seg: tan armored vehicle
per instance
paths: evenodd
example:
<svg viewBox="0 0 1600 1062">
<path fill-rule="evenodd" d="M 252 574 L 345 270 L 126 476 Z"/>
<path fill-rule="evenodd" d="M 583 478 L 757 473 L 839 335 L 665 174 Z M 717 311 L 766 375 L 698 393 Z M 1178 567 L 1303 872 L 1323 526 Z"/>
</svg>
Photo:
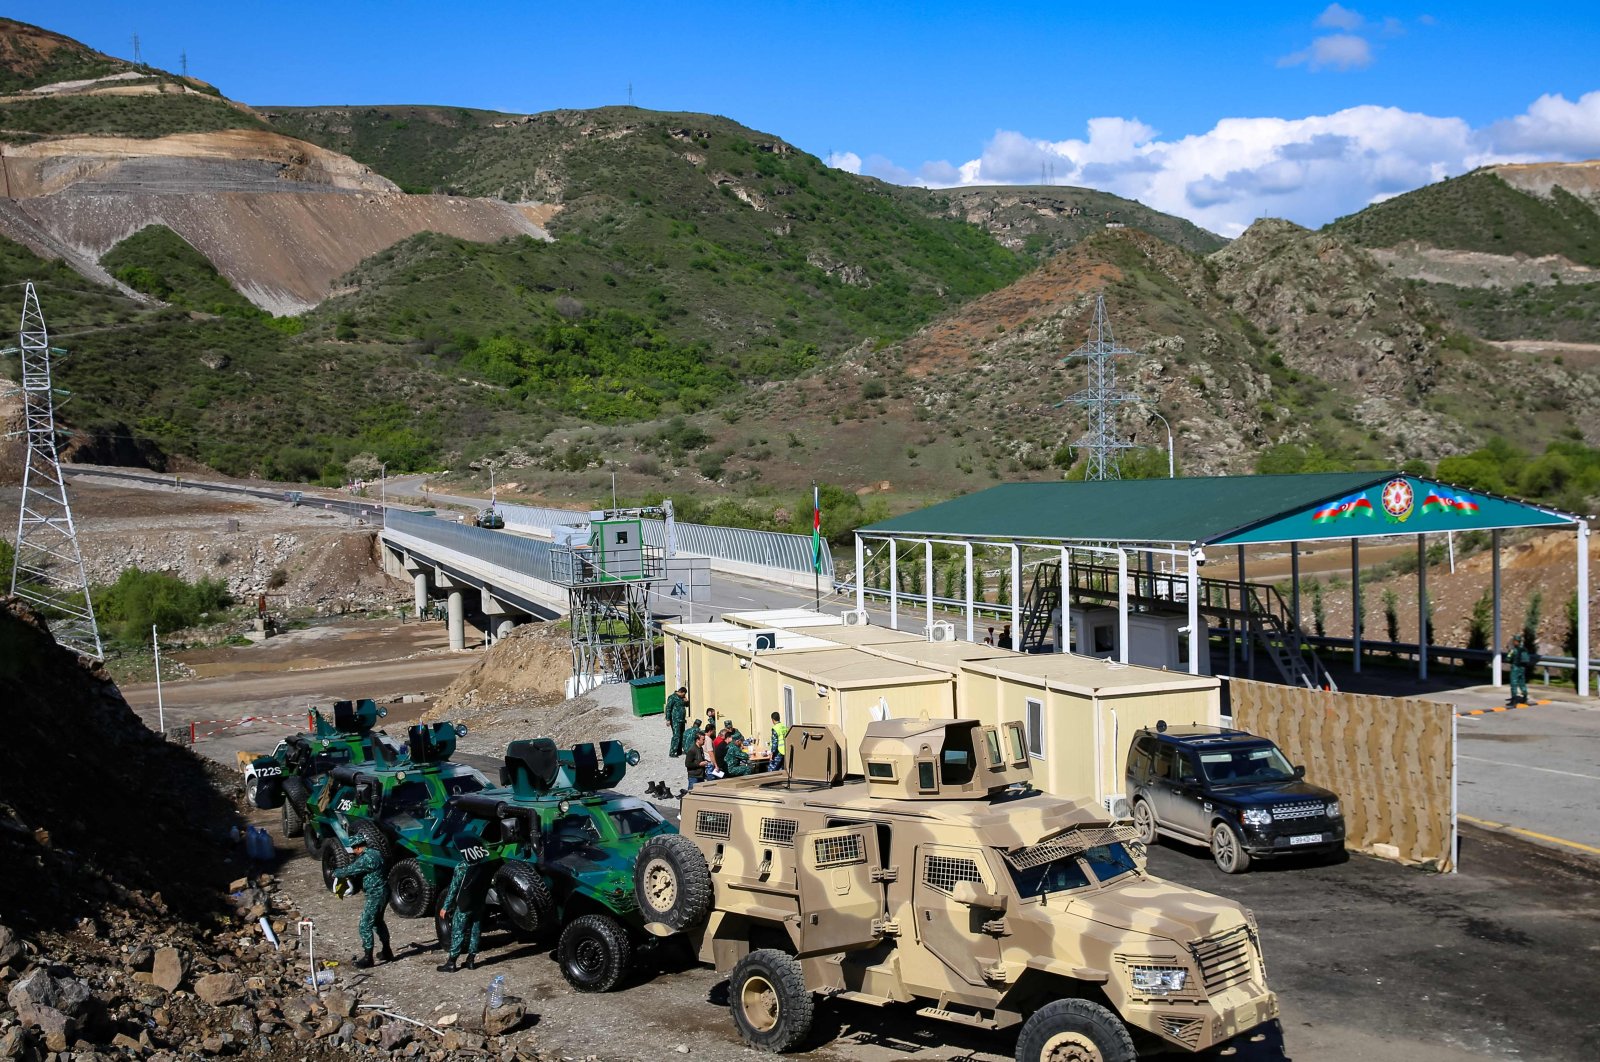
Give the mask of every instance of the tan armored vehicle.
<svg viewBox="0 0 1600 1062">
<path fill-rule="evenodd" d="M 730 1014 L 747 1044 L 774 1052 L 797 1048 L 808 1034 L 816 992 L 876 1005 L 913 1003 L 920 1014 L 994 1031 L 1019 1026 L 1018 1062 L 1124 1062 L 1143 1049 L 1199 1051 L 1277 1017 L 1277 998 L 1268 988 L 1254 918 L 1233 901 L 1147 876 L 1130 827 L 1114 824 L 1099 807 L 1032 790 L 1023 728 L 1015 723 L 993 728 L 971 720 L 892 720 L 869 724 L 860 752 L 867 776 L 844 777 L 842 735 L 837 727 L 804 724 L 789 731 L 786 771 L 699 785 L 683 798 L 682 832 L 647 841 L 635 865 L 637 897 L 651 933 L 690 935 L 704 961 L 729 974 Z"/>
</svg>

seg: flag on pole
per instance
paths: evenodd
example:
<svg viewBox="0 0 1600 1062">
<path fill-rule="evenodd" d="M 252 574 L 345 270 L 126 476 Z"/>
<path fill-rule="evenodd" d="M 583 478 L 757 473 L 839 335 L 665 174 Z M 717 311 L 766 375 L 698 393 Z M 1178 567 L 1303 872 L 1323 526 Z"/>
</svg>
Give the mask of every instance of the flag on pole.
<svg viewBox="0 0 1600 1062">
<path fill-rule="evenodd" d="M 820 573 L 822 565 L 821 515 L 820 508 L 820 490 L 814 482 L 813 487 L 813 551 L 814 573 Z"/>
</svg>

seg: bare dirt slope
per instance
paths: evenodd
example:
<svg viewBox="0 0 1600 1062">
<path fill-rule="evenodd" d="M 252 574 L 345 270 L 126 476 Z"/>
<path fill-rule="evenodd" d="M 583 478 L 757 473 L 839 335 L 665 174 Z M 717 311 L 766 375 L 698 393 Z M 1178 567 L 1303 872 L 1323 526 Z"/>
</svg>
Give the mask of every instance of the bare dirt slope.
<svg viewBox="0 0 1600 1062">
<path fill-rule="evenodd" d="M 482 243 L 514 236 L 546 238 L 540 208 L 487 199 L 405 195 L 391 182 L 344 155 L 272 132 L 239 129 L 146 139 L 76 136 L 0 146 L 6 201 L 0 208 L 0 233 L 43 255 L 62 258 L 81 272 L 105 283 L 110 280 L 98 260 L 124 239 L 148 225 L 165 224 L 207 257 L 224 277 L 256 305 L 275 313 L 300 313 L 329 297 L 336 280 L 364 259 L 414 234 L 428 230 Z"/>
</svg>

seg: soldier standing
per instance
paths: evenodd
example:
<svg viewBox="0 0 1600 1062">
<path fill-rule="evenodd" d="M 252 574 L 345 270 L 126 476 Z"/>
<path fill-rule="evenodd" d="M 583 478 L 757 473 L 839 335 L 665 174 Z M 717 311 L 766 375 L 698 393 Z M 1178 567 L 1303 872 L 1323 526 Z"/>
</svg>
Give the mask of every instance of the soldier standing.
<svg viewBox="0 0 1600 1062">
<path fill-rule="evenodd" d="M 702 739 L 701 723 L 697 718 L 685 736 L 684 745 L 684 754 L 687 779 L 686 789 L 692 789 L 697 781 L 703 780 L 706 759 Z"/>
<path fill-rule="evenodd" d="M 1523 634 L 1519 633 L 1513 637 L 1509 656 L 1510 668 L 1510 696 L 1509 705 L 1514 707 L 1519 703 L 1528 705 L 1527 672 L 1534 664 L 1534 655 L 1527 645 Z"/>
<path fill-rule="evenodd" d="M 387 890 L 386 869 L 380 853 L 368 847 L 364 839 L 357 837 L 351 846 L 355 857 L 350 863 L 335 870 L 333 876 L 336 882 L 359 880 L 365 898 L 358 926 L 358 934 L 365 953 L 355 959 L 354 965 L 360 968 L 371 968 L 374 964 L 374 934 L 381 945 L 380 959 L 386 963 L 394 960 L 384 916 Z"/>
<path fill-rule="evenodd" d="M 665 702 L 665 713 L 672 736 L 669 748 L 669 757 L 681 756 L 683 749 L 684 732 L 688 706 L 688 697 L 686 687 L 680 686 Z"/>
<path fill-rule="evenodd" d="M 456 867 L 441 903 L 439 918 L 450 920 L 450 943 L 446 962 L 436 968 L 441 972 L 454 972 L 457 968 L 457 957 L 466 952 L 465 968 L 473 970 L 480 941 L 483 911 L 494 868 L 500 861 L 489 859 L 485 850 L 474 840 L 461 846 L 462 859 Z"/>
</svg>

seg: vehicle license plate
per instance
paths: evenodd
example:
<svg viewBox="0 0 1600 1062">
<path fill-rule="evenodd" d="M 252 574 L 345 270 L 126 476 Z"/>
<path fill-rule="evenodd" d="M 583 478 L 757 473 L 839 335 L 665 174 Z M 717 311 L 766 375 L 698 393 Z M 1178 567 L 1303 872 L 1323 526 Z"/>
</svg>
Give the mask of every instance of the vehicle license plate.
<svg viewBox="0 0 1600 1062">
<path fill-rule="evenodd" d="M 1323 835 L 1319 834 L 1310 834 L 1308 835 L 1295 835 L 1290 837 L 1290 845 L 1296 845 L 1318 843 L 1323 840 Z"/>
</svg>

